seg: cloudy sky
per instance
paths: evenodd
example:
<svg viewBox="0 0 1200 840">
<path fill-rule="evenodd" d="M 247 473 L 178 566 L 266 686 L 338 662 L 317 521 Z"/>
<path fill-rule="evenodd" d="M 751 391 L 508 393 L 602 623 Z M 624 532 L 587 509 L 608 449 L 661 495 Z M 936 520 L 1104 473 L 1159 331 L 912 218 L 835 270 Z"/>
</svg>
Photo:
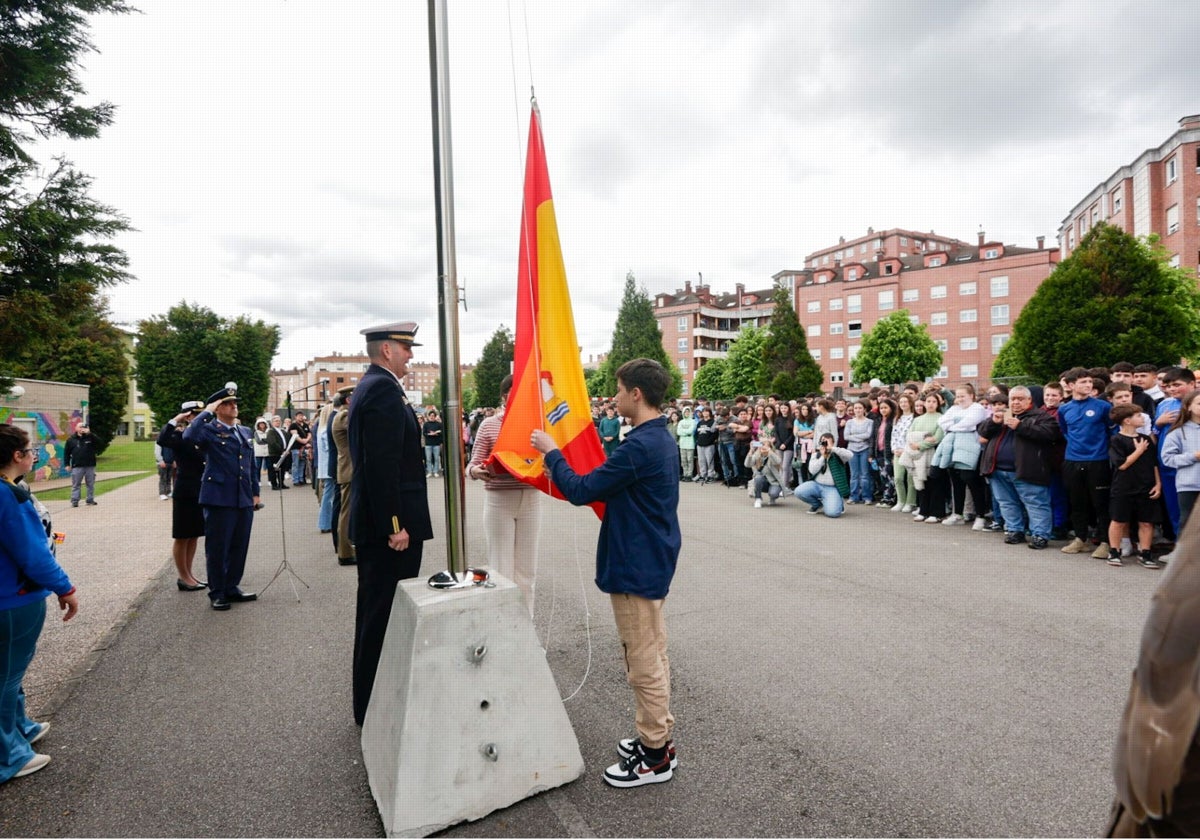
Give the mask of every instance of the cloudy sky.
<svg viewBox="0 0 1200 840">
<path fill-rule="evenodd" d="M 972 240 L 980 228 L 1005 243 L 1032 246 L 1039 234 L 1052 243 L 1063 217 L 1093 186 L 1174 131 L 1181 116 L 1200 112 L 1200 64 L 1194 59 L 1200 4 L 1147 0 L 1119 2 L 997 0 L 889 2 L 599 2 L 450 0 L 449 22 L 457 265 L 468 306 L 460 315 L 461 360 L 473 361 L 500 323 L 512 327 L 522 178 L 531 84 L 536 88 L 579 339 L 585 355 L 607 350 L 626 272 L 631 271 L 652 296 L 702 276 L 716 292 L 765 287 L 780 269 L 798 268 L 808 252 L 876 228 L 907 227 Z M 359 351 L 361 327 L 401 319 L 418 320 L 426 344 L 417 360 L 436 361 L 437 301 L 426 4 L 411 0 L 135 0 L 141 14 L 97 18 L 83 79 L 91 97 L 117 105 L 116 123 L 94 141 L 43 146 L 43 152 L 62 151 L 95 179 L 94 195 L 121 210 L 138 230 L 120 238 L 137 279 L 112 293 L 114 315 L 131 324 L 187 299 L 230 317 L 246 314 L 283 328 L 277 367 L 296 366 L 315 355 Z"/>
</svg>

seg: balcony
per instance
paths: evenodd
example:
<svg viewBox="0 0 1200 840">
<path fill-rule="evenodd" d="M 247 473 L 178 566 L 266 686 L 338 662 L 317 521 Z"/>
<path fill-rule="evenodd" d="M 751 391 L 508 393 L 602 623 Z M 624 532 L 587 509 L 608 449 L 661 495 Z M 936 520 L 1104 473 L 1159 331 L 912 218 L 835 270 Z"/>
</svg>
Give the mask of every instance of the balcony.
<svg viewBox="0 0 1200 840">
<path fill-rule="evenodd" d="M 725 330 L 709 327 L 699 327 L 693 330 L 693 336 L 701 338 L 708 338 L 722 340 L 733 340 L 738 337 L 740 330 Z"/>
</svg>

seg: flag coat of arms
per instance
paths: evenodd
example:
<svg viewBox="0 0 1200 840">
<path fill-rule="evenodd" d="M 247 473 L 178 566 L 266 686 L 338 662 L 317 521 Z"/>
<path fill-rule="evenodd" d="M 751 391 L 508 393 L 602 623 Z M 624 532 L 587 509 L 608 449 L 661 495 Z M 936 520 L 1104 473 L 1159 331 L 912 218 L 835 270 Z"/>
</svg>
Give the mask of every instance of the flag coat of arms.
<svg viewBox="0 0 1200 840">
<path fill-rule="evenodd" d="M 542 455 L 531 446 L 530 435 L 534 429 L 542 429 L 553 437 L 571 468 L 584 475 L 606 460 L 592 420 L 558 234 L 537 106 L 530 119 L 519 252 L 513 382 L 500 433 L 488 463 L 491 468 L 501 467 L 516 478 L 558 498 L 562 498 L 545 473 Z M 604 503 L 594 503 L 590 505 L 601 518 Z"/>
</svg>

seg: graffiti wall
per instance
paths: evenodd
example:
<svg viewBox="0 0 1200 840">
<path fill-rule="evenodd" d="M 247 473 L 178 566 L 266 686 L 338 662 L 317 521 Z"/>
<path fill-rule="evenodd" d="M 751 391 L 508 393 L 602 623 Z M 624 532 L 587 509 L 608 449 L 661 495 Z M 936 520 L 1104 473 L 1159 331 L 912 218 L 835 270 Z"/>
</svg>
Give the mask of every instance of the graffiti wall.
<svg viewBox="0 0 1200 840">
<path fill-rule="evenodd" d="M 33 470 L 28 476 L 28 480 L 33 482 L 68 476 L 70 472 L 65 468 L 63 454 L 65 444 L 83 418 L 83 410 L 33 411 L 0 407 L 0 423 L 8 423 L 26 428 L 37 447 L 37 460 Z"/>
</svg>

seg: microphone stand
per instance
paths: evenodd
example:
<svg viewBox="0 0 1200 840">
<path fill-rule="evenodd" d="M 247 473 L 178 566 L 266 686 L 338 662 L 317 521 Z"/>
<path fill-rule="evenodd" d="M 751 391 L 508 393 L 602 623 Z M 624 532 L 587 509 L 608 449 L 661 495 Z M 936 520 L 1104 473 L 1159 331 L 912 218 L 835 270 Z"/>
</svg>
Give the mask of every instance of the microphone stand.
<svg viewBox="0 0 1200 840">
<path fill-rule="evenodd" d="M 282 488 L 277 493 L 280 503 L 281 541 L 283 554 L 281 563 L 268 583 L 263 588 L 260 594 L 264 594 L 280 575 L 286 570 L 290 576 L 289 581 L 297 602 L 301 601 L 295 583 L 296 579 L 307 588 L 311 588 L 293 569 L 288 560 L 286 541 L 286 528 L 284 520 L 284 509 Z M 291 437 L 279 459 L 274 465 L 274 470 L 278 473 L 281 465 L 287 458 L 298 438 L 296 433 L 292 432 Z M 280 475 L 281 485 L 284 477 Z"/>
</svg>

